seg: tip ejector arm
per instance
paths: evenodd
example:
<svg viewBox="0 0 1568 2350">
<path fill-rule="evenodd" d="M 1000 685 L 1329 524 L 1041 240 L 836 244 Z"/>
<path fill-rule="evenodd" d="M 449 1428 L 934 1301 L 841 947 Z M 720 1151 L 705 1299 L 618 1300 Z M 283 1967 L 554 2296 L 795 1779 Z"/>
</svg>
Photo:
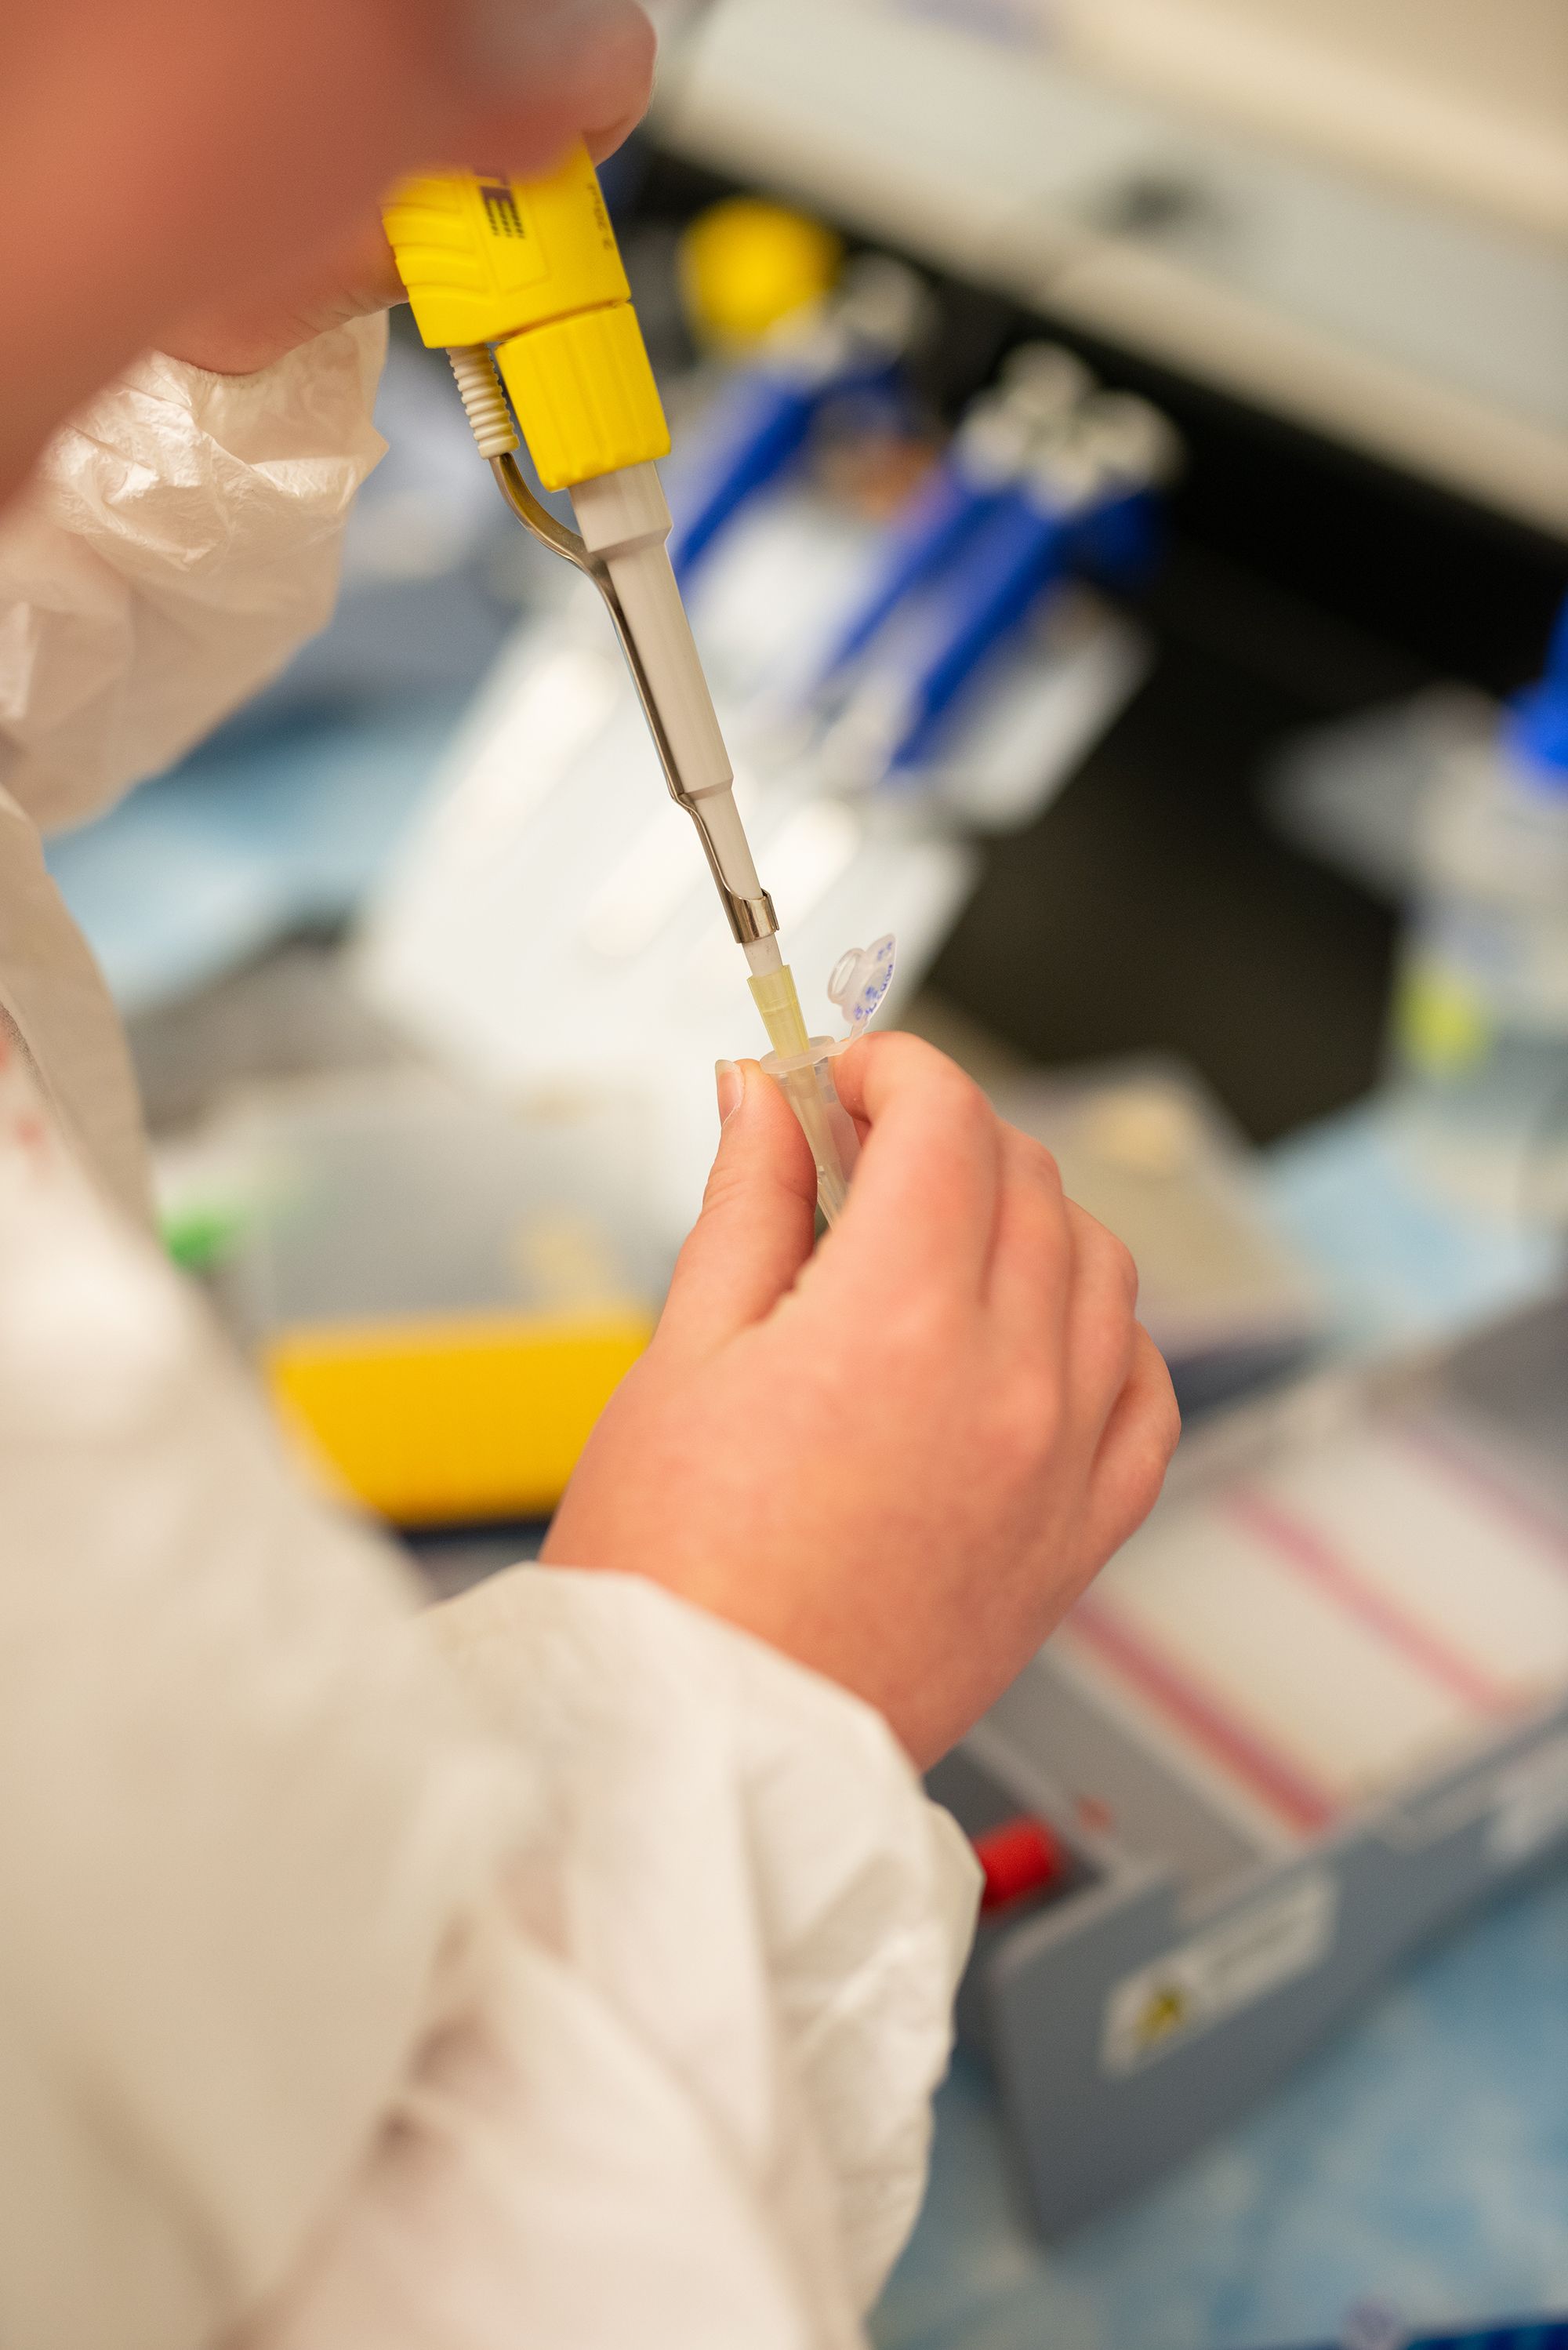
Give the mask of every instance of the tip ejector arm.
<svg viewBox="0 0 1568 2350">
<path fill-rule="evenodd" d="M 671 517 L 654 464 L 643 463 L 585 482 L 570 492 L 581 536 L 555 519 L 532 494 L 514 454 L 493 455 L 492 468 L 514 514 L 535 536 L 576 565 L 599 589 L 617 629 L 672 796 L 695 823 L 735 939 L 748 951 L 775 936 L 778 925 L 771 899 L 761 884 L 733 796 L 733 773 L 668 554 Z"/>
<path fill-rule="evenodd" d="M 530 531 L 590 577 L 605 599 L 625 650 L 672 795 L 694 820 L 736 937 L 755 971 L 779 968 L 774 910 L 760 883 L 732 797 L 733 776 L 666 550 L 671 524 L 653 462 L 670 451 L 669 429 L 630 298 L 630 290 L 587 150 L 578 141 L 552 174 L 527 183 L 456 172 L 403 182 L 386 206 L 386 226 L 424 342 L 447 349 L 476 439 L 514 512 Z M 571 489 L 581 535 L 556 521 L 532 494 L 516 463 L 519 426 L 545 486 Z"/>
</svg>

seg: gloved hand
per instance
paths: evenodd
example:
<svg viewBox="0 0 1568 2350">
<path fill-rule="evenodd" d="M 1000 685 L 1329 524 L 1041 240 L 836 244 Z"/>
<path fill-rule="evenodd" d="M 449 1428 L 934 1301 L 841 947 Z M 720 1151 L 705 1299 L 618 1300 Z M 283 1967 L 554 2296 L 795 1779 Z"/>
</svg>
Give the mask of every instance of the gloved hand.
<svg viewBox="0 0 1568 2350">
<path fill-rule="evenodd" d="M 890 1035 L 863 1042 L 836 1064 L 840 1095 L 865 1138 L 846 1214 L 813 1254 L 814 1175 L 804 1140 L 781 1095 L 753 1062 L 721 1075 L 732 1097 L 701 1218 L 683 1250 L 656 1339 L 602 1418 L 555 1521 L 544 1554 L 551 1563 L 639 1573 L 758 1636 L 877 1705 L 920 1766 L 945 1752 L 1012 1679 L 1089 1580 L 1153 1506 L 1179 1430 L 1166 1367 L 1135 1316 L 1137 1273 L 1124 1246 L 1064 1197 L 1050 1154 L 999 1120 L 975 1085 L 922 1041 Z"/>
<path fill-rule="evenodd" d="M 654 36 L 635 0 L 267 0 L 266 6 L 213 5 L 212 0 L 56 0 L 49 7 L 5 11 L 0 27 L 0 214 L 6 230 L 0 277 L 0 504 L 63 417 L 141 349 L 155 346 L 224 371 L 249 371 L 323 328 L 397 296 L 377 226 L 379 198 L 401 173 L 452 162 L 524 174 L 546 168 L 579 132 L 602 154 L 616 144 L 641 114 L 650 82 Z"/>
</svg>

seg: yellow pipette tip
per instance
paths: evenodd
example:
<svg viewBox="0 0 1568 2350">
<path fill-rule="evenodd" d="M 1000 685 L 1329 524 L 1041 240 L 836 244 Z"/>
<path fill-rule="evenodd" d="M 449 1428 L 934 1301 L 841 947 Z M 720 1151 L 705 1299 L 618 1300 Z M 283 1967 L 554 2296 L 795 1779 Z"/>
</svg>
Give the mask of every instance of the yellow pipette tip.
<svg viewBox="0 0 1568 2350">
<path fill-rule="evenodd" d="M 844 1159 L 833 1130 L 832 1115 L 822 1087 L 832 1087 L 831 1073 L 817 1070 L 809 1057 L 814 1046 L 807 1034 L 792 972 L 786 964 L 774 972 L 751 977 L 748 983 L 778 1061 L 786 1066 L 777 1073 L 778 1080 L 808 1142 L 818 1176 L 818 1204 L 828 1223 L 836 1222 L 846 1201 L 847 1188 Z"/>
<path fill-rule="evenodd" d="M 789 965 L 782 965 L 775 971 L 750 977 L 748 983 L 774 1049 L 784 1061 L 807 1051 L 809 1041 L 793 974 Z"/>
</svg>

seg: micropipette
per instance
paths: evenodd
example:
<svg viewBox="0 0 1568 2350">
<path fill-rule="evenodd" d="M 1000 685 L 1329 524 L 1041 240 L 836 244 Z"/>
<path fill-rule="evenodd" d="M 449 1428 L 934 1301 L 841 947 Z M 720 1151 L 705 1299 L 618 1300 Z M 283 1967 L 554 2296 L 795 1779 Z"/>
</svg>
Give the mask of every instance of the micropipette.
<svg viewBox="0 0 1568 2350">
<path fill-rule="evenodd" d="M 798 1063 L 809 1042 L 793 975 L 783 958 L 774 908 L 759 878 L 733 795 L 733 772 L 668 553 L 672 521 L 656 468 L 670 440 L 617 244 L 587 150 L 578 143 L 557 171 L 535 182 L 452 172 L 405 182 L 386 206 L 385 225 L 422 340 L 447 350 L 478 445 L 514 515 L 534 536 L 584 573 L 602 596 L 621 644 L 672 797 L 694 822 L 734 939 L 746 956 L 751 991 L 780 1064 Z M 781 1077 L 820 1170 L 824 1213 L 836 1214 L 844 1189 L 837 1149 L 817 1087 L 796 1067 Z M 534 494 L 518 462 L 519 427 L 545 489 L 569 492 L 577 530 L 557 520 Z"/>
<path fill-rule="evenodd" d="M 962 418 L 949 450 L 888 528 L 870 578 L 820 661 L 812 691 L 820 696 L 852 669 L 907 598 L 929 583 L 961 552 L 979 525 L 1022 487 L 1041 434 L 1063 424 L 1092 390 L 1093 378 L 1075 357 L 1056 345 L 1023 346 L 995 390 L 980 394 Z"/>
<path fill-rule="evenodd" d="M 670 543 L 671 564 L 683 588 L 722 530 L 747 502 L 777 481 L 802 454 L 820 411 L 836 398 L 889 387 L 919 327 L 927 299 L 916 274 L 884 255 L 867 255 L 851 264 L 837 292 L 810 311 L 786 318 L 766 339 L 753 364 L 737 373 L 705 420 L 701 452 L 683 463 L 676 488 L 677 524 Z"/>
<path fill-rule="evenodd" d="M 929 760 L 935 738 L 990 655 L 1025 619 L 1096 530 L 1147 509 L 1156 487 L 1176 471 L 1180 452 L 1175 434 L 1157 411 L 1131 394 L 1096 392 L 1043 425 L 1030 463 L 971 528 L 953 567 L 940 580 L 897 661 L 871 667 L 821 744 L 819 756 L 829 777 L 846 787 L 905 780 Z"/>
</svg>

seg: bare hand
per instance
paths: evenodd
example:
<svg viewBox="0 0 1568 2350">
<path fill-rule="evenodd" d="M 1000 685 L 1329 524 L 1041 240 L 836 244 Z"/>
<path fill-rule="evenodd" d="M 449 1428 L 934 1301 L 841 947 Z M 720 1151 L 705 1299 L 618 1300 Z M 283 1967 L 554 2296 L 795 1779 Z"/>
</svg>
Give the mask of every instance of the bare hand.
<svg viewBox="0 0 1568 2350">
<path fill-rule="evenodd" d="M 317 336 L 348 321 L 392 307 L 406 296 L 378 213 L 339 252 L 291 286 L 264 298 L 221 305 L 175 324 L 161 339 L 167 354 L 214 373 L 234 376 L 257 372 Z"/>
<path fill-rule="evenodd" d="M 812 1164 L 787 1106 L 755 1064 L 743 1064 L 744 1097 L 726 1121 L 701 1217 L 684 1248 L 656 1339 L 605 1413 L 553 1525 L 544 1555 L 559 1564 L 638 1572 L 759 1636 L 877 1705 L 919 1764 L 929 1764 L 985 1711 L 1154 1503 L 1178 1435 L 1179 1419 L 1166 1368 L 1136 1317 L 1136 1271 L 1123 1245 L 1064 1197 L 1049 1153 L 997 1119 L 977 1087 L 933 1049 L 910 1037 L 885 1036 L 858 1046 L 836 1064 L 841 1097 L 867 1137 L 845 1217 L 814 1255 Z"/>
</svg>

